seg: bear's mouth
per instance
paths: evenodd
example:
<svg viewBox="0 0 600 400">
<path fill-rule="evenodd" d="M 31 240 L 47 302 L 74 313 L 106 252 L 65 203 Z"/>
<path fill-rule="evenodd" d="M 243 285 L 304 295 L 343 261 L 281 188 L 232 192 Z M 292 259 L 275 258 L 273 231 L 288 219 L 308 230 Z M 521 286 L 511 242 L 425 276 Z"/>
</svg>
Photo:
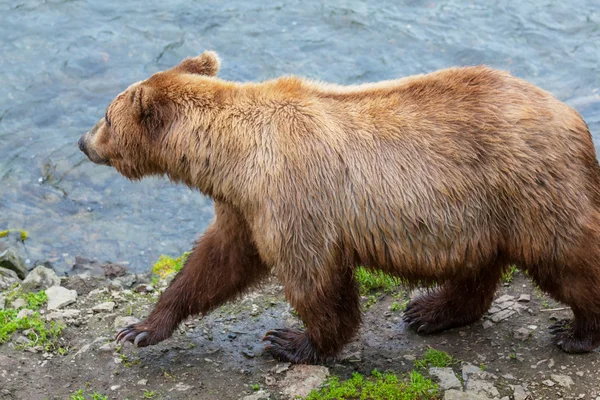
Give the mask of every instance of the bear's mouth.
<svg viewBox="0 0 600 400">
<path fill-rule="evenodd" d="M 87 156 L 89 160 L 97 164 L 111 166 L 111 163 L 109 159 L 100 157 L 95 150 L 89 148 L 85 139 L 85 134 L 78 140 L 78 146 L 81 151 Z"/>
</svg>

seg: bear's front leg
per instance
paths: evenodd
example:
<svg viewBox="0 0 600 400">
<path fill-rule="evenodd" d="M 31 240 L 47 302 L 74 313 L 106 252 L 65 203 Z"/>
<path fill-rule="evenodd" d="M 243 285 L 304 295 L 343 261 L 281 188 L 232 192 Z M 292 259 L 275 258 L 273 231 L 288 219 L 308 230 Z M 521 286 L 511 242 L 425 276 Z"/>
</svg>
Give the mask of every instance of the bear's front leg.
<svg viewBox="0 0 600 400">
<path fill-rule="evenodd" d="M 125 327 L 116 335 L 116 341 L 123 343 L 129 341 L 140 347 L 156 344 L 169 337 L 181 322 L 190 315 L 205 314 L 229 300 L 234 298 L 253 284 L 257 283 L 268 274 L 269 270 L 261 260 L 251 237 L 246 221 L 234 207 L 223 203 L 215 203 L 216 219 L 197 243 L 182 269 L 161 296 L 155 308 L 144 322 Z"/>
<path fill-rule="evenodd" d="M 280 278 L 284 284 L 286 296 L 305 324 L 307 330 L 279 329 L 268 331 L 263 340 L 270 342 L 266 347 L 266 351 L 278 360 L 302 364 L 312 364 L 322 362 L 337 355 L 344 345 L 351 341 L 357 332 L 360 325 L 361 317 L 358 288 L 353 275 L 353 269 L 349 267 L 344 270 L 316 277 L 308 277 L 304 276 L 302 280 L 288 271 L 289 275 L 285 273 Z"/>
</svg>

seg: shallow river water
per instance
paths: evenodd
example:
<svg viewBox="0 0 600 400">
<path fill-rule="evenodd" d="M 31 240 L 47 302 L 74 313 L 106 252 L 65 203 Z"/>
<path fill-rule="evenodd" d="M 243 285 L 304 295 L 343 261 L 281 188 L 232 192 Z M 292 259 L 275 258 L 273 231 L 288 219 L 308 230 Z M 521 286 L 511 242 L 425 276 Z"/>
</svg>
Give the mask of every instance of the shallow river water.
<svg viewBox="0 0 600 400">
<path fill-rule="evenodd" d="M 213 218 L 212 203 L 202 195 L 160 179 L 147 179 L 136 184 L 128 181 L 109 168 L 90 164 L 76 146 L 79 136 L 94 125 L 111 99 L 130 84 L 206 49 L 215 49 L 222 57 L 221 77 L 234 80 L 262 80 L 284 74 L 296 74 L 344 84 L 390 79 L 456 65 L 486 64 L 507 70 L 538 85 L 579 110 L 588 124 L 600 146 L 600 4 L 599 0 L 537 1 L 359 1 L 319 2 L 308 0 L 255 1 L 237 0 L 230 1 L 0 0 L 0 229 L 23 228 L 31 234 L 25 245 L 29 263 L 39 259 L 51 260 L 58 270 L 68 270 L 77 254 L 93 259 L 127 262 L 133 270 L 144 271 L 161 253 L 176 254 L 188 249 Z"/>
</svg>

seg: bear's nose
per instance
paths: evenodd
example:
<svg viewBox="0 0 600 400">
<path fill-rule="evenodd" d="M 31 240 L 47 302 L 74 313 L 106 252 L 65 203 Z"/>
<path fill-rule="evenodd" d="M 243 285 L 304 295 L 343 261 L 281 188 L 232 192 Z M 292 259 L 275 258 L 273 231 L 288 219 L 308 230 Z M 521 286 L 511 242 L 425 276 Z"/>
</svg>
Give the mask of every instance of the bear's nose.
<svg viewBox="0 0 600 400">
<path fill-rule="evenodd" d="M 84 136 L 83 136 L 79 139 L 78 144 L 79 149 L 87 155 L 87 150 L 84 139 Z"/>
</svg>

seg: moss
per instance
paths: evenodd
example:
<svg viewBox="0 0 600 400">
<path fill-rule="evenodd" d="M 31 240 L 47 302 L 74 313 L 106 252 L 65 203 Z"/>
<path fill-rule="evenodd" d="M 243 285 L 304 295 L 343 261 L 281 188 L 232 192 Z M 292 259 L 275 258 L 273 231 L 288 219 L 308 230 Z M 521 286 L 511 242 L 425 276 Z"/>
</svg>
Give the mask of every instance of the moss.
<svg viewBox="0 0 600 400">
<path fill-rule="evenodd" d="M 10 340 L 12 336 L 15 332 L 29 330 L 27 336 L 30 341 L 29 344 L 20 346 L 23 348 L 39 346 L 43 346 L 46 351 L 55 351 L 61 355 L 65 355 L 69 349 L 59 346 L 58 341 L 64 327 L 53 321 L 48 322 L 37 312 L 22 318 L 18 318 L 19 310 L 8 308 L 0 311 L 0 344 L 3 344 Z M 10 291 L 6 297 L 9 302 L 11 302 L 18 298 L 23 298 L 26 302 L 26 308 L 36 311 L 47 302 L 47 294 L 43 291 L 36 293 L 25 293 L 18 289 Z"/>
<path fill-rule="evenodd" d="M 7 229 L 9 230 L 4 230 L 0 231 L 0 238 L 6 237 L 8 236 L 10 232 L 19 232 L 20 234 L 20 240 L 23 242 L 29 238 L 29 235 L 27 231 L 20 229 Z"/>
<path fill-rule="evenodd" d="M 326 385 L 321 390 L 313 390 L 307 398 L 307 400 L 338 400 L 349 399 L 382 400 L 415 400 L 438 399 L 438 390 L 437 385 L 417 372 L 413 371 L 407 376 L 401 379 L 396 375 L 391 373 L 382 374 L 376 370 L 367 378 L 358 373 L 354 373 L 351 379 L 344 382 L 340 382 L 338 377 L 333 377 L 328 380 Z"/>
<path fill-rule="evenodd" d="M 449 354 L 443 351 L 438 350 L 431 348 L 429 348 L 421 359 L 415 360 L 415 366 L 423 369 L 431 367 L 436 367 L 443 368 L 448 367 L 456 363 L 453 357 Z"/>
<path fill-rule="evenodd" d="M 370 271 L 360 266 L 355 273 L 355 277 L 360 287 L 361 292 L 363 295 L 375 290 L 382 290 L 385 292 L 390 292 L 402 283 L 401 279 L 388 275 L 380 271 Z"/>
<path fill-rule="evenodd" d="M 89 394 L 86 394 L 84 389 L 80 389 L 71 395 L 71 400 L 107 400 L 110 398 L 107 396 L 103 395 L 100 393 L 95 391 Z"/>
<path fill-rule="evenodd" d="M 180 271 L 183 267 L 190 253 L 186 252 L 177 258 L 169 257 L 171 256 L 161 255 L 152 268 L 152 273 L 160 279 L 162 279 L 172 274 Z"/>
</svg>

